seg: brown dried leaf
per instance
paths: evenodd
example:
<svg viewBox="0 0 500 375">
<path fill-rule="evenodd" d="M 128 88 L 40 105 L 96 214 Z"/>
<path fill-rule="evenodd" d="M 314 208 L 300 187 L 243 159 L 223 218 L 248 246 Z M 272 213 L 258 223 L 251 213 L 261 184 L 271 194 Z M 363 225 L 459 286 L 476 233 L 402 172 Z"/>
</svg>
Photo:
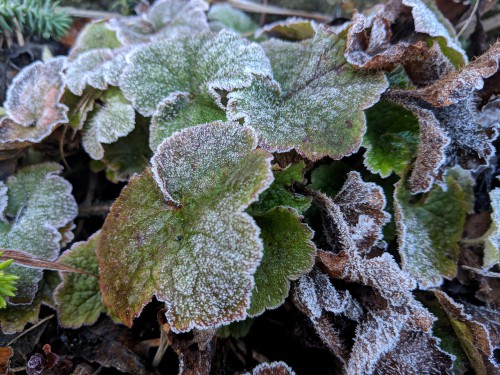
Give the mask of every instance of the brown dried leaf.
<svg viewBox="0 0 500 375">
<path fill-rule="evenodd" d="M 14 354 L 13 349 L 10 347 L 0 347 L 0 374 L 10 374 L 10 367 L 9 365 L 10 359 Z"/>
<path fill-rule="evenodd" d="M 295 375 L 295 372 L 285 362 L 279 361 L 277 362 L 263 363 L 254 368 L 251 375 Z M 245 374 L 250 375 L 250 373 Z"/>
<path fill-rule="evenodd" d="M 480 375 L 492 373 L 493 368 L 499 369 L 499 365 L 494 358 L 494 351 L 498 344 L 498 324 L 495 324 L 495 330 L 492 336 L 490 333 L 489 324 L 483 324 L 484 321 L 492 317 L 492 312 L 487 310 L 481 311 L 470 305 L 467 311 L 475 313 L 482 322 L 479 322 L 474 316 L 467 313 L 463 305 L 456 302 L 445 293 L 439 290 L 435 290 L 434 293 L 445 311 L 456 334 L 470 362 L 476 373 Z M 497 340 L 494 344 L 492 341 L 492 337 Z M 498 319 L 498 313 L 496 313 L 494 318 Z"/>
</svg>

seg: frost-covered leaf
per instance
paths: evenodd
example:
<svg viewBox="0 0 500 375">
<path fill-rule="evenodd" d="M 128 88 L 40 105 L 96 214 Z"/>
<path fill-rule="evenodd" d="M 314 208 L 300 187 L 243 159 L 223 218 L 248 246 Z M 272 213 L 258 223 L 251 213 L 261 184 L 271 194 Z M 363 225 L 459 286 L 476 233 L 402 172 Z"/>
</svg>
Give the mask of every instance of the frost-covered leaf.
<svg viewBox="0 0 500 375">
<path fill-rule="evenodd" d="M 38 317 L 42 303 L 49 306 L 54 306 L 52 297 L 55 289 L 60 282 L 60 279 L 56 271 L 45 271 L 42 279 L 38 282 L 37 291 L 34 298 L 31 303 L 24 305 L 9 305 L 4 309 L 0 309 L 0 325 L 1 331 L 5 334 L 11 334 L 22 331 L 27 323 L 37 323 Z"/>
<path fill-rule="evenodd" d="M 7 96 L 4 107 L 9 117 L 23 127 L 34 126 L 40 128 L 48 128 L 53 126 L 58 123 L 68 122 L 66 115 L 68 108 L 60 102 L 66 83 L 62 72 L 66 65 L 66 57 L 57 57 L 45 63 L 37 61 L 24 69 L 15 77 L 7 92 Z"/>
<path fill-rule="evenodd" d="M 458 164 L 467 169 L 477 169 L 480 165 L 487 164 L 495 152 L 492 142 L 498 136 L 498 110 L 486 106 L 480 112 L 475 95 L 482 88 L 486 79 L 498 71 L 500 56 L 500 42 L 497 42 L 485 53 L 472 62 L 460 71 L 452 72 L 429 86 L 415 90 L 394 90 L 386 96 L 411 111 L 419 119 L 421 139 L 414 170 L 410 178 L 410 186 L 413 193 L 430 191 L 435 180 L 441 179 L 445 167 Z"/>
<path fill-rule="evenodd" d="M 254 75 L 261 77 L 270 77 L 272 73 L 269 62 L 262 48 L 255 43 L 251 43 L 235 34 L 223 30 L 218 33 L 208 33 L 188 38 L 163 41 L 136 49 L 127 56 L 128 64 L 121 78 L 120 86 L 126 98 L 130 100 L 136 109 L 145 116 L 167 116 L 170 111 L 177 117 L 179 112 L 184 119 L 192 118 L 197 121 L 202 113 L 201 105 L 206 106 L 208 111 L 215 111 L 218 107 L 222 108 L 220 92 L 228 91 L 249 86 Z M 181 127 L 173 117 L 171 131 L 168 127 L 169 121 L 165 125 L 168 131 L 162 131 L 170 135 Z M 191 109 L 190 102 L 194 102 L 193 110 L 195 114 L 185 113 Z M 184 127 L 197 125 L 197 123 L 185 123 Z M 163 102 L 156 114 L 157 105 Z"/>
<path fill-rule="evenodd" d="M 153 42 L 165 39 L 177 39 L 183 37 L 205 32 L 209 30 L 206 13 L 208 6 L 207 2 L 200 0 L 159 0 L 154 3 L 146 12 L 137 16 L 114 18 L 108 22 L 108 28 L 116 32 L 118 40 L 124 45 Z"/>
<path fill-rule="evenodd" d="M 363 145 L 366 149 L 364 156 L 364 163 L 371 172 L 380 174 L 381 177 L 386 178 L 393 172 L 398 175 L 401 175 L 416 153 L 419 142 L 418 131 L 418 121 L 412 113 L 398 106 L 386 101 L 382 101 L 366 111 L 367 119 L 367 131 L 363 139 Z"/>
<path fill-rule="evenodd" d="M 100 90 L 104 90 L 107 89 L 108 85 L 103 72 L 103 65 L 114 58 L 115 54 L 111 49 L 93 49 L 79 54 L 78 57 L 69 63 L 66 71 L 67 83 L 68 89 L 73 93 L 80 96 L 82 95 L 84 90 L 87 85 Z"/>
<path fill-rule="evenodd" d="M 496 372 L 500 366 L 495 359 L 494 350 L 500 343 L 497 336 L 497 340 L 496 344 L 492 343 L 490 332 L 488 326 L 475 320 L 474 317 L 466 312 L 463 305 L 456 302 L 445 293 L 439 290 L 435 290 L 434 292 L 446 313 L 455 332 L 460 341 L 472 367 L 478 375 L 489 374 Z"/>
<path fill-rule="evenodd" d="M 415 35 L 398 31 L 400 25 L 406 25 L 403 19 L 411 17 L 406 7 L 402 7 L 400 3 L 396 6 L 397 0 L 379 8 L 377 13 L 366 17 L 361 14 L 355 13 L 347 34 L 347 42 L 345 55 L 348 62 L 358 67 L 368 69 L 382 69 L 390 71 L 400 64 L 413 83 L 417 85 L 426 85 L 439 78 L 443 75 L 453 70 L 453 66 L 443 54 L 438 42 L 432 42 L 428 45 L 425 34 L 420 34 L 420 40 L 415 41 Z M 406 36 L 406 39 L 399 36 Z"/>
<path fill-rule="evenodd" d="M 317 33 L 318 25 L 313 21 L 292 17 L 285 20 L 279 21 L 266 25 L 256 32 L 256 37 L 260 37 L 262 35 L 266 35 L 270 37 L 293 41 L 299 41 L 311 38 Z"/>
<path fill-rule="evenodd" d="M 457 269 L 457 262 L 460 251 L 459 242 L 462 236 L 466 216 L 473 208 L 473 193 L 472 189 L 473 181 L 469 172 L 457 168 L 449 170 L 445 178 L 445 187 L 437 186 L 432 190 L 417 199 L 404 187 L 404 182 L 400 182 L 396 188 L 395 199 L 396 224 L 399 232 L 399 250 L 402 260 L 402 267 L 415 278 L 424 289 L 440 285 L 443 281 L 443 277 L 450 279 L 455 276 Z"/>
<path fill-rule="evenodd" d="M 101 143 L 110 144 L 127 135 L 134 130 L 135 122 L 135 112 L 133 108 L 118 89 L 114 88 L 108 90 L 99 98 L 102 104 L 96 104 L 83 129 L 82 136 L 82 143 L 85 150 L 93 159 L 98 160 L 104 158 L 104 149 Z"/>
<path fill-rule="evenodd" d="M 403 330 L 399 337 L 399 341 L 391 351 L 386 354 L 380 359 L 375 368 L 374 374 L 381 375 L 420 374 L 437 374 L 450 373 L 452 363 L 452 359 L 448 353 L 444 352 L 439 348 L 437 339 L 428 334 L 414 331 Z"/>
<path fill-rule="evenodd" d="M 57 304 L 58 318 L 61 325 L 65 327 L 78 328 L 83 325 L 91 325 L 96 322 L 101 313 L 105 313 L 107 309 L 103 304 L 101 300 L 101 293 L 99 289 L 99 279 L 95 276 L 85 274 L 64 272 L 62 275 L 62 282 L 56 290 L 55 295 L 55 299 Z M 95 249 L 99 235 L 98 231 L 86 241 L 76 243 L 57 260 L 63 264 L 87 271 L 95 275 L 99 273 Z"/>
<path fill-rule="evenodd" d="M 58 229 L 66 227 L 77 216 L 77 208 L 76 203 L 71 193 L 71 185 L 65 180 L 58 176 L 62 168 L 56 164 L 47 163 L 26 167 L 20 170 L 6 181 L 8 200 L 8 204 L 3 214 L 7 218 L 7 222 L 0 222 L 0 247 L 8 249 L 21 250 L 43 260 L 53 261 L 58 257 L 62 236 Z M 19 276 L 18 287 L 15 298 L 11 298 L 9 302 L 17 304 L 31 304 L 37 290 L 37 285 L 42 277 L 42 270 L 13 265 L 10 272 Z"/>
<path fill-rule="evenodd" d="M 255 283 L 252 293 L 250 306 L 247 313 L 251 316 L 261 315 L 266 309 L 273 309 L 280 306 L 288 295 L 290 287 L 290 281 L 298 279 L 302 275 L 310 271 L 314 263 L 315 247 L 311 240 L 313 235 L 312 230 L 305 224 L 301 223 L 301 218 L 293 208 L 285 207 L 277 207 L 261 214 L 252 215 L 261 230 L 261 236 L 264 246 L 264 256 L 254 275 Z"/>
<path fill-rule="evenodd" d="M 66 57 L 57 57 L 45 63 L 35 62 L 21 71 L 14 79 L 7 92 L 7 98 L 4 104 L 8 116 L 1 119 L 0 127 L 0 149 L 19 148 L 40 141 L 52 133 L 57 125 L 68 122 L 67 113 L 68 107 L 60 102 L 66 83 L 62 72 L 66 64 Z"/>
<path fill-rule="evenodd" d="M 242 11 L 231 6 L 231 5 L 224 3 L 215 3 L 210 8 L 208 15 L 208 20 L 210 23 L 210 27 L 212 31 L 219 31 L 223 29 L 227 29 L 245 35 L 253 33 L 259 26 L 253 21 L 251 17 Z"/>
<path fill-rule="evenodd" d="M 158 106 L 152 117 L 149 143 L 152 150 L 155 150 L 163 140 L 177 131 L 179 131 L 189 126 L 220 120 L 226 120 L 226 116 L 223 110 L 215 105 L 212 100 L 202 97 L 195 100 L 190 99 L 189 93 L 174 92 L 161 101 Z"/>
<path fill-rule="evenodd" d="M 116 33 L 108 28 L 106 22 L 101 20 L 101 21 L 90 22 L 81 30 L 69 54 L 68 60 L 71 61 L 84 52 L 91 50 L 107 48 L 112 49 L 119 48 L 121 45 L 116 36 Z"/>
<path fill-rule="evenodd" d="M 299 154 L 313 160 L 326 156 L 339 159 L 358 150 L 365 127 L 365 117 L 363 111 L 378 101 L 381 93 L 388 87 L 383 72 L 363 73 L 347 64 L 343 55 L 344 41 L 327 29 L 323 28 L 318 30 L 314 38 L 298 43 L 273 40 L 262 44 L 271 62 L 275 81 L 264 78 L 255 79 L 250 87 L 231 92 L 228 96 L 228 118 L 232 120 L 244 119 L 244 123 L 255 128 L 259 137 L 259 144 L 266 149 L 280 152 L 296 149 Z"/>
<path fill-rule="evenodd" d="M 105 222 L 97 248 L 101 277 L 100 285 L 104 301 L 129 326 L 153 295 L 167 303 L 167 320 L 176 331 L 217 326 L 244 318 L 249 305 L 254 273 L 262 257 L 262 243 L 258 236 L 260 231 L 251 217 L 243 212 L 272 181 L 270 154 L 256 147 L 256 138 L 253 129 L 230 123 L 210 123 L 186 129 L 165 140 L 152 159 L 153 171 L 149 170 L 139 177 L 133 177 L 113 206 Z"/>
<path fill-rule="evenodd" d="M 90 166 L 93 171 L 97 172 L 102 170 L 106 170 L 106 177 L 111 181 L 116 183 L 122 181 L 128 181 L 132 175 L 142 173 L 149 165 L 149 161 L 152 155 L 148 143 L 149 138 L 148 125 L 139 122 L 135 125 L 135 129 L 131 133 L 124 137 L 120 138 L 115 142 L 109 145 L 103 144 L 104 154 L 103 158 L 98 161 L 92 161 Z"/>
<path fill-rule="evenodd" d="M 257 366 L 253 369 L 252 373 L 247 373 L 244 375 L 295 375 L 295 373 L 290 366 L 289 366 L 284 362 L 278 361 L 276 362 L 266 363 L 262 363 Z"/>
<path fill-rule="evenodd" d="M 311 202 L 310 198 L 294 192 L 292 186 L 295 183 L 304 183 L 304 173 L 305 163 L 302 161 L 295 164 L 291 164 L 284 168 L 279 167 L 276 163 L 273 167 L 274 180 L 270 187 L 260 195 L 259 200 L 252 205 L 248 211 L 251 215 L 263 214 L 274 207 L 281 206 L 294 208 L 300 215 L 309 208 Z"/>
<path fill-rule="evenodd" d="M 492 209 L 492 223 L 490 228 L 487 234 L 484 246 L 483 267 L 486 268 L 490 268 L 499 263 L 500 261 L 500 231 L 499 227 L 500 223 L 500 188 L 495 188 L 490 193 L 490 197 Z"/>
</svg>

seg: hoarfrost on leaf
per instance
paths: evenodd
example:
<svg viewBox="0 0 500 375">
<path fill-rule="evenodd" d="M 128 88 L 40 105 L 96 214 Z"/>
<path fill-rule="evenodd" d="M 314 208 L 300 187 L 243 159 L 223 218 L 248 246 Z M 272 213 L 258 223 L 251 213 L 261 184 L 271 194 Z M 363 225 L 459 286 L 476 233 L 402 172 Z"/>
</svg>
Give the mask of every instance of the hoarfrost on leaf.
<svg viewBox="0 0 500 375">
<path fill-rule="evenodd" d="M 259 27 L 248 14 L 225 3 L 215 3 L 210 8 L 208 15 L 208 20 L 210 24 L 210 29 L 213 31 L 219 31 L 223 29 L 227 29 L 242 34 L 246 34 L 254 32 Z"/>
<path fill-rule="evenodd" d="M 115 32 L 119 41 L 124 45 L 154 42 L 165 39 L 175 39 L 209 31 L 206 12 L 208 8 L 207 2 L 202 0 L 158 0 L 147 11 L 137 16 L 121 17 L 111 19 L 108 23 L 108 27 Z"/>
<path fill-rule="evenodd" d="M 467 213 L 470 213 L 473 208 L 473 194 L 472 189 L 473 181 L 468 171 L 457 167 L 448 171 L 444 186 L 437 186 L 427 193 L 415 200 L 410 191 L 405 188 L 403 179 L 396 187 L 395 200 L 396 223 L 399 234 L 399 251 L 402 261 L 402 267 L 418 281 L 421 288 L 425 289 L 441 285 L 443 278 L 451 279 L 456 275 L 458 257 L 460 252 L 459 243 L 461 239 Z"/>
<path fill-rule="evenodd" d="M 124 323 L 130 326 L 134 317 L 139 315 L 144 305 L 155 295 L 167 305 L 167 319 L 176 332 L 199 328 L 215 327 L 245 318 L 250 302 L 250 294 L 254 284 L 254 274 L 262 256 L 263 246 L 259 236 L 260 231 L 251 217 L 243 212 L 273 180 L 270 164 L 271 155 L 255 146 L 257 142 L 253 129 L 232 123 L 215 122 L 189 128 L 175 134 L 163 142 L 152 159 L 153 168 L 140 176 L 133 177 L 113 206 L 104 224 L 97 248 L 97 252 L 101 275 L 100 285 L 104 301 Z"/>
<path fill-rule="evenodd" d="M 104 149 L 101 143 L 110 144 L 127 135 L 134 130 L 135 122 L 135 112 L 133 108 L 118 89 L 113 88 L 108 90 L 99 98 L 103 104 L 95 104 L 93 111 L 89 116 L 82 132 L 82 143 L 85 150 L 93 159 L 98 160 L 104 158 Z"/>
<path fill-rule="evenodd" d="M 313 160 L 328 156 L 338 159 L 357 151 L 365 130 L 365 118 L 363 110 L 375 104 L 388 85 L 383 72 L 361 72 L 348 64 L 343 55 L 345 41 L 325 28 L 320 28 L 314 38 L 298 43 L 272 40 L 262 44 L 271 62 L 275 81 L 264 77 L 255 79 L 250 87 L 231 92 L 228 96 L 228 118 L 232 120 L 244 119 L 244 123 L 256 129 L 261 147 L 273 152 L 282 152 L 294 149 L 303 156 Z"/>
<path fill-rule="evenodd" d="M 8 116 L 1 119 L 0 127 L 0 149 L 24 147 L 32 143 L 39 142 L 50 134 L 59 124 L 68 122 L 67 113 L 69 108 L 60 102 L 66 85 L 66 80 L 63 74 L 63 70 L 66 65 L 66 58 L 58 57 L 43 63 L 38 61 L 23 69 L 14 79 L 7 92 L 7 96 L 4 106 Z"/>
<path fill-rule="evenodd" d="M 253 369 L 252 373 L 247 373 L 244 375 L 295 375 L 295 373 L 290 366 L 288 366 L 285 362 L 279 361 L 268 363 L 262 363 L 257 366 Z"/>
<path fill-rule="evenodd" d="M 55 291 L 55 300 L 57 305 L 58 317 L 60 324 L 64 327 L 78 328 L 83 325 L 91 325 L 96 322 L 101 314 L 107 311 L 101 300 L 101 293 L 99 289 L 99 281 L 97 277 L 88 274 L 70 273 L 65 273 L 62 273 L 62 282 Z M 76 243 L 59 258 L 58 262 L 73 267 L 84 270 L 96 276 L 99 272 L 95 250 L 96 244 L 98 240 L 99 232 L 97 232 L 86 241 Z"/>
<path fill-rule="evenodd" d="M 69 54 L 68 60 L 72 61 L 79 55 L 87 51 L 106 48 L 111 49 L 119 48 L 121 45 L 116 36 L 116 33 L 108 28 L 105 20 L 89 22 L 80 32 Z"/>
<path fill-rule="evenodd" d="M 66 73 L 68 89 L 73 93 L 80 96 L 82 95 L 84 90 L 87 85 L 100 90 L 104 90 L 108 88 L 108 84 L 104 76 L 103 65 L 113 59 L 115 55 L 111 49 L 95 49 L 81 53 L 76 59 L 69 63 Z"/>
<path fill-rule="evenodd" d="M 218 33 L 208 33 L 188 38 L 173 40 L 167 40 L 135 49 L 127 57 L 128 63 L 121 77 L 120 86 L 126 98 L 130 100 L 139 113 L 145 116 L 153 115 L 154 133 L 169 136 L 181 128 L 197 125 L 208 116 L 210 120 L 224 120 L 225 116 L 218 108 L 224 108 L 221 102 L 221 93 L 250 85 L 254 76 L 269 78 L 272 74 L 269 62 L 262 48 L 257 44 L 251 43 L 236 34 L 223 30 Z M 153 147 L 161 141 L 158 136 L 154 136 Z M 209 111 L 209 115 L 203 113 Z"/>
<path fill-rule="evenodd" d="M 64 179 L 58 176 L 62 168 L 58 164 L 46 163 L 27 167 L 20 170 L 6 181 L 8 199 L 8 203 L 3 213 L 8 222 L 0 222 L 0 247 L 23 251 L 43 260 L 53 261 L 57 258 L 62 238 L 59 229 L 66 227 L 77 216 L 77 206 L 75 200 L 71 194 L 71 185 Z M 22 304 L 30 304 L 35 297 L 38 283 L 42 277 L 42 270 L 24 267 L 17 265 L 11 265 L 11 273 L 20 276 L 17 286 L 16 297 L 9 299 L 9 303 Z"/>
<path fill-rule="evenodd" d="M 490 268 L 494 266 L 500 262 L 500 231 L 499 227 L 500 223 L 500 188 L 495 188 L 490 193 L 490 197 L 492 209 L 492 223 L 487 235 L 485 242 L 484 249 L 483 268 Z"/>
</svg>

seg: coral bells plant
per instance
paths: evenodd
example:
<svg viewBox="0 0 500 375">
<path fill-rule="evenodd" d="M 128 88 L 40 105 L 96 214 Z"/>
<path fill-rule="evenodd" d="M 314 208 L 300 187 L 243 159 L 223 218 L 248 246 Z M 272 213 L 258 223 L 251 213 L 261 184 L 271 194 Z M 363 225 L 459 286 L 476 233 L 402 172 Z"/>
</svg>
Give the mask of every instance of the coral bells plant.
<svg viewBox="0 0 500 375">
<path fill-rule="evenodd" d="M 51 356 L 64 358 L 64 372 L 94 362 L 128 373 L 146 373 L 159 365 L 176 368 L 183 374 L 235 373 L 272 374 L 314 373 L 393 374 L 495 373 L 500 371 L 499 298 L 500 198 L 496 152 L 500 115 L 499 82 L 500 42 L 494 42 L 470 60 L 457 37 L 446 4 L 425 0 L 390 0 L 384 4 L 370 4 L 347 20 L 328 24 L 296 17 L 257 24 L 249 14 L 225 4 L 209 4 L 202 0 L 161 0 L 136 7 L 138 15 L 88 22 L 67 55 L 37 61 L 19 71 L 8 87 L 0 129 L 0 258 L 0 290 L 0 325 L 5 337 L 35 327 L 53 327 L 78 341 L 105 325 L 128 335 L 151 326 L 161 345 L 153 361 L 120 344 L 128 360 L 109 362 L 72 352 L 45 334 Z M 259 357 L 244 351 L 269 339 L 264 325 L 280 320 L 281 343 L 321 354 L 316 365 L 306 357 L 269 350 Z M 178 355 L 163 357 L 168 345 Z M 16 346 L 8 339 L 1 346 Z"/>
</svg>

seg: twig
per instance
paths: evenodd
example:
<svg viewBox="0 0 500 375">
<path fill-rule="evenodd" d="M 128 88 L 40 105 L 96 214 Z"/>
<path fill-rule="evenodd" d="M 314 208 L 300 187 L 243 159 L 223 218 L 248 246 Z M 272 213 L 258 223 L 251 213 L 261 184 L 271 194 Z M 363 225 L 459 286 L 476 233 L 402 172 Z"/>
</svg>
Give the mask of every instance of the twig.
<svg viewBox="0 0 500 375">
<path fill-rule="evenodd" d="M 494 278 L 500 278 L 500 273 L 493 272 L 484 270 L 478 268 L 465 265 L 462 265 L 461 268 L 469 270 L 474 272 L 482 276 Z"/>
<path fill-rule="evenodd" d="M 305 11 L 288 9 L 270 5 L 266 5 L 254 3 L 250 2 L 246 0 L 227 0 L 225 2 L 236 8 L 240 9 L 247 12 L 254 13 L 261 13 L 277 15 L 288 16 L 303 17 L 301 18 L 313 19 L 321 22 L 325 22 L 330 21 L 331 17 L 328 15 L 323 14 L 314 12 L 307 12 Z"/>
<path fill-rule="evenodd" d="M 33 268 L 55 270 L 63 272 L 70 272 L 83 274 L 91 276 L 98 278 L 98 276 L 92 273 L 56 262 L 52 262 L 39 259 L 35 258 L 29 254 L 22 251 L 17 250 L 7 249 L 0 248 L 1 255 L 0 256 L 0 261 L 8 260 L 13 259 L 14 263 Z"/>
<path fill-rule="evenodd" d="M 53 314 L 39 321 L 31 327 L 28 329 L 24 331 L 7 343 L 6 346 L 10 346 L 21 337 L 34 329 L 42 324 L 48 320 L 52 319 L 55 315 Z"/>
<path fill-rule="evenodd" d="M 72 7 L 56 7 L 56 13 L 64 12 L 68 15 L 72 17 L 85 18 L 95 19 L 120 17 L 122 15 L 114 12 L 95 10 L 90 10 L 80 9 Z"/>
<path fill-rule="evenodd" d="M 480 0 L 476 0 L 474 7 L 469 17 L 459 32 L 457 33 L 456 38 L 459 38 L 467 28 L 471 22 L 475 15 L 479 6 Z"/>
<path fill-rule="evenodd" d="M 79 216 L 104 216 L 108 214 L 111 208 L 112 204 L 110 203 L 102 203 L 100 204 L 86 204 L 79 206 L 78 212 L 79 211 Z"/>
</svg>

